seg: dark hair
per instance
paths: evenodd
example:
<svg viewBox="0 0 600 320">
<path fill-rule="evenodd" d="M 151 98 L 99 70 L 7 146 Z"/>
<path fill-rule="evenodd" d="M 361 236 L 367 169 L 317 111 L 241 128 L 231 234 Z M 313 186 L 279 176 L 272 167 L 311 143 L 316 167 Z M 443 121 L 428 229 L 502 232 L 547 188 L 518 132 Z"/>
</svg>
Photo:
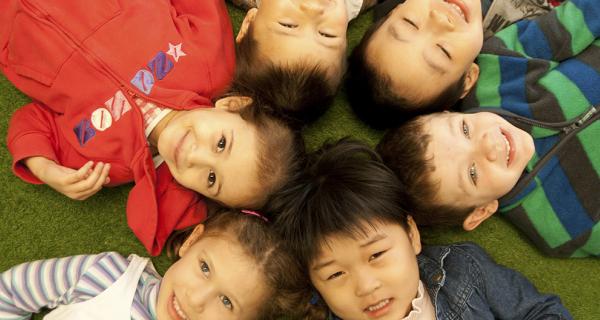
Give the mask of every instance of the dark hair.
<svg viewBox="0 0 600 320">
<path fill-rule="evenodd" d="M 349 66 L 346 81 L 347 92 L 350 104 L 359 118 L 372 127 L 380 129 L 392 127 L 402 123 L 416 116 L 445 110 L 455 105 L 460 99 L 465 87 L 466 72 L 457 82 L 451 84 L 437 96 L 425 101 L 414 101 L 393 91 L 392 79 L 381 70 L 375 67 L 367 56 L 367 48 L 374 33 L 379 29 L 389 16 L 389 14 L 370 27 L 365 33 L 359 44 L 354 49 L 349 58 Z"/>
<path fill-rule="evenodd" d="M 396 177 L 383 163 L 377 154 L 364 143 L 346 138 L 336 143 L 327 144 L 309 156 L 305 169 L 289 184 L 271 198 L 267 206 L 267 211 L 277 214 L 275 226 L 279 233 L 284 235 L 287 243 L 300 261 L 306 273 L 310 264 L 316 257 L 327 238 L 334 234 L 342 234 L 354 237 L 364 234 L 366 226 L 381 222 L 397 223 L 405 227 L 407 226 L 407 212 L 401 207 L 400 186 Z"/>
<path fill-rule="evenodd" d="M 238 86 L 244 84 L 244 91 L 250 91 L 253 96 L 260 97 L 263 104 L 271 105 L 277 112 L 280 118 L 285 119 L 287 123 L 295 127 L 299 127 L 314 121 L 324 113 L 332 103 L 341 81 L 341 75 L 329 76 L 324 67 L 307 61 L 284 66 L 276 65 L 259 53 L 259 44 L 253 36 L 253 28 L 251 24 L 246 34 L 236 46 L 236 68 L 234 84 Z"/>
<path fill-rule="evenodd" d="M 424 132 L 424 126 L 427 116 L 421 116 L 405 123 L 397 128 L 391 129 L 386 133 L 376 148 L 386 165 L 396 174 L 402 185 L 403 198 L 417 224 L 424 225 L 461 225 L 465 219 L 475 208 L 471 207 L 461 207 L 437 204 L 437 195 L 439 191 L 439 181 L 432 181 L 431 174 L 435 169 L 432 157 L 427 157 L 427 150 L 432 137 Z"/>
<path fill-rule="evenodd" d="M 298 310 L 297 306 L 303 301 L 303 292 L 305 281 L 303 273 L 296 259 L 285 247 L 280 239 L 268 223 L 259 217 L 241 212 L 237 210 L 222 209 L 210 215 L 204 223 L 205 227 L 204 236 L 219 236 L 225 233 L 234 237 L 243 250 L 256 264 L 256 268 L 260 268 L 266 282 L 266 286 L 270 289 L 269 296 L 264 300 L 256 319 L 279 319 L 283 316 L 295 314 Z M 181 232 L 172 234 L 167 243 L 168 252 L 172 255 L 177 252 L 187 237 L 191 234 L 193 226 Z"/>
</svg>

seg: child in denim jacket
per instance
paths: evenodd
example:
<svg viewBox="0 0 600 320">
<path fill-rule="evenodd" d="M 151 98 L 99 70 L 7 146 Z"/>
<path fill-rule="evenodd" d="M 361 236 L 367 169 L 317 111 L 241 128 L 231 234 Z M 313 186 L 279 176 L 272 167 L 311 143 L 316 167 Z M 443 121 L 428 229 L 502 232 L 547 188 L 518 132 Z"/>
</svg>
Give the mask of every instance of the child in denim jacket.
<svg viewBox="0 0 600 320">
<path fill-rule="evenodd" d="M 307 318 L 324 318 L 324 302 L 330 311 L 328 317 L 332 319 L 517 319 L 572 319 L 557 296 L 540 294 L 530 282 L 518 272 L 496 264 L 480 247 L 473 243 L 463 243 L 446 246 L 422 247 L 418 230 L 414 221 L 402 207 L 400 185 L 396 177 L 366 145 L 342 139 L 338 144 L 325 146 L 314 154 L 307 165 L 304 175 L 274 198 L 270 210 L 285 208 L 277 219 L 276 226 L 300 261 L 314 288 L 320 295 L 313 298 L 307 310 Z"/>
</svg>

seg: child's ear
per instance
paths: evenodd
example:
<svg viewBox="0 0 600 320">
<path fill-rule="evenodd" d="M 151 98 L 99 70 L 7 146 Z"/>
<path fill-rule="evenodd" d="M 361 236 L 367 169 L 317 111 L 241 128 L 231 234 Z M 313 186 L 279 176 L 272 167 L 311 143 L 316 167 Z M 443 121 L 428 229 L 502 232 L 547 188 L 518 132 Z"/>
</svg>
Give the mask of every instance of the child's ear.
<svg viewBox="0 0 600 320">
<path fill-rule="evenodd" d="M 416 223 L 410 214 L 407 218 L 408 228 L 408 235 L 412 245 L 412 246 L 416 256 L 417 255 L 421 252 L 422 247 L 420 239 L 420 234 L 417 226 Z"/>
<path fill-rule="evenodd" d="M 463 92 L 461 96 L 461 99 L 465 97 L 471 90 L 477 81 L 479 76 L 479 72 L 480 70 L 478 65 L 477 64 L 473 62 L 469 68 L 469 69 L 466 74 L 465 80 L 465 84 Z"/>
<path fill-rule="evenodd" d="M 251 97 L 243 96 L 229 96 L 220 99 L 215 102 L 215 108 L 222 109 L 231 112 L 239 112 L 246 107 L 250 105 L 253 101 Z"/>
<path fill-rule="evenodd" d="M 242 23 L 239 31 L 236 37 L 236 43 L 240 43 L 241 41 L 247 34 L 249 27 L 254 20 L 256 16 L 256 14 L 258 10 L 257 8 L 253 8 L 249 10 L 248 11 Z"/>
<path fill-rule="evenodd" d="M 202 224 L 198 224 L 191 233 L 181 246 L 179 250 L 179 257 L 183 257 L 186 254 L 190 247 L 200 239 L 204 231 L 204 225 Z"/>
<path fill-rule="evenodd" d="M 484 205 L 479 207 L 478 207 L 471 212 L 463 222 L 463 226 L 464 230 L 468 231 L 472 231 L 484 221 L 493 215 L 497 210 L 499 205 L 497 200 L 494 200 Z"/>
</svg>

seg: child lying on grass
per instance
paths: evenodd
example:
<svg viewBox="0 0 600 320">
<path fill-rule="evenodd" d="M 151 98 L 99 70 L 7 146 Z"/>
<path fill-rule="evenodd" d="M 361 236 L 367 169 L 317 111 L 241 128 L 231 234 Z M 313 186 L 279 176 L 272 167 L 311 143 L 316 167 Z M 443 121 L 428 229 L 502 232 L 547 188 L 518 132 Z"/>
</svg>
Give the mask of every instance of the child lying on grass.
<svg viewBox="0 0 600 320">
<path fill-rule="evenodd" d="M 129 226 L 152 255 L 158 255 L 171 232 L 200 222 L 207 215 L 204 197 L 231 207 L 255 208 L 261 206 L 267 196 L 285 180 L 302 148 L 297 136 L 281 118 L 281 114 L 271 102 L 276 95 L 288 95 L 288 91 L 261 87 L 268 95 L 262 96 L 252 89 L 248 77 L 239 77 L 227 96 L 221 96 L 231 83 L 234 65 L 234 44 L 231 26 L 225 5 L 221 0 L 195 1 L 95 2 L 94 6 L 81 2 L 47 3 L 43 1 L 10 0 L 2 3 L 1 47 L 0 66 L 8 79 L 35 101 L 13 114 L 8 132 L 7 144 L 13 158 L 13 172 L 28 183 L 44 183 L 72 199 L 86 199 L 104 187 L 136 182 L 128 197 L 127 212 Z"/>
<path fill-rule="evenodd" d="M 228 211 L 215 214 L 185 235 L 180 233 L 170 244 L 172 249 L 178 252 L 180 259 L 167 270 L 163 278 L 157 273 L 149 259 L 133 255 L 126 258 L 115 252 L 110 252 L 94 255 L 84 255 L 31 262 L 16 266 L 0 274 L 0 319 L 28 318 L 45 307 L 53 309 L 44 319 L 146 319 L 171 320 L 194 319 L 278 319 L 284 315 L 293 315 L 297 289 L 301 283 L 300 271 L 292 256 L 282 249 L 281 243 L 262 218 L 236 211 Z"/>
<path fill-rule="evenodd" d="M 496 0 L 489 6 L 490 1 L 470 0 L 454 0 L 450 1 L 434 0 L 409 0 L 398 5 L 369 29 L 350 57 L 348 84 L 349 99 L 358 115 L 370 124 L 377 127 L 388 127 L 396 125 L 414 116 L 448 109 L 470 92 L 479 77 L 479 71 L 489 66 L 474 61 L 480 52 L 486 54 L 488 45 L 496 43 L 498 38 L 504 39 L 508 36 L 507 46 L 511 46 L 513 33 L 503 30 L 482 45 L 484 35 L 482 3 L 489 7 L 486 20 L 491 16 L 502 20 L 502 24 L 542 13 L 558 3 L 555 1 L 516 1 Z M 520 37 L 520 41 L 529 42 L 533 47 L 545 37 L 541 36 Z M 521 20 L 519 31 L 538 23 L 531 20 Z M 502 8 L 517 4 L 519 9 Z M 547 35 L 551 36 L 558 30 L 551 30 Z M 544 24 L 539 24 L 543 30 Z M 595 5 L 591 3 L 583 6 Z"/>
<path fill-rule="evenodd" d="M 566 2 L 550 14 L 528 21 L 520 22 L 503 30 L 486 43 L 485 51 L 477 58 L 482 72 L 475 88 L 462 102 L 460 107 L 474 114 L 440 113 L 419 118 L 390 131 L 378 146 L 379 152 L 405 185 L 417 223 L 461 225 L 467 230 L 472 230 L 499 208 L 517 226 L 546 254 L 563 257 L 600 256 L 600 200 L 596 193 L 600 185 L 600 157 L 598 140 L 600 128 L 598 107 L 600 103 L 600 48 L 598 40 L 600 33 L 600 9 L 594 1 L 577 0 Z M 477 113 L 486 110 L 493 113 Z"/>
<path fill-rule="evenodd" d="M 572 319 L 557 296 L 540 294 L 530 282 L 518 272 L 496 264 L 480 247 L 473 243 L 462 243 L 445 246 L 422 247 L 416 224 L 403 208 L 401 199 L 402 186 L 392 172 L 384 166 L 378 155 L 363 144 L 346 140 L 324 147 L 312 156 L 303 175 L 289 188 L 275 195 L 272 210 L 281 213 L 276 220 L 276 226 L 300 262 L 318 293 L 336 319 L 481 319 Z M 314 319 L 323 319 L 317 311 L 325 306 L 314 298 L 308 312 Z"/>
</svg>

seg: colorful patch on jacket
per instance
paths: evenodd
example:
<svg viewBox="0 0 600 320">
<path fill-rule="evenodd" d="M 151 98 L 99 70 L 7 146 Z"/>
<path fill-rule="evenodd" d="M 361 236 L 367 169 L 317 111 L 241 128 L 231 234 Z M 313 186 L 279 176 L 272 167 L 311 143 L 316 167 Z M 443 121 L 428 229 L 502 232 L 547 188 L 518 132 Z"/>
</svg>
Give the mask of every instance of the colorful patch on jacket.
<svg viewBox="0 0 600 320">
<path fill-rule="evenodd" d="M 75 136 L 76 134 L 77 139 L 81 146 L 84 146 L 89 140 L 95 136 L 96 132 L 91 126 L 91 122 L 87 119 L 83 119 L 75 126 L 74 130 Z"/>
</svg>

